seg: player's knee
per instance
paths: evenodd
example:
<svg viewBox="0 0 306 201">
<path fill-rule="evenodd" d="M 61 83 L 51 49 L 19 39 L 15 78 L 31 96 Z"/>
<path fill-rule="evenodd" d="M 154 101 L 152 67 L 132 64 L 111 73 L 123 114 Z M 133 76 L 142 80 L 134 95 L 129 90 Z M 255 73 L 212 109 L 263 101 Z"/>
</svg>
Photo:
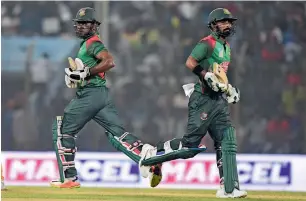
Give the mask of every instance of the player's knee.
<svg viewBox="0 0 306 201">
<path fill-rule="evenodd" d="M 200 144 L 200 140 L 196 139 L 198 140 L 194 140 L 188 137 L 184 136 L 181 141 L 183 147 L 188 148 L 198 148 Z"/>
<path fill-rule="evenodd" d="M 64 134 L 62 132 L 62 123 L 63 117 L 61 116 L 57 116 L 55 120 L 53 121 L 52 130 L 53 136 L 53 140 L 55 143 L 59 143 L 57 142 L 60 141 L 62 146 L 64 147 L 71 148 L 75 147 L 75 138 L 74 134 L 70 133 Z"/>
</svg>

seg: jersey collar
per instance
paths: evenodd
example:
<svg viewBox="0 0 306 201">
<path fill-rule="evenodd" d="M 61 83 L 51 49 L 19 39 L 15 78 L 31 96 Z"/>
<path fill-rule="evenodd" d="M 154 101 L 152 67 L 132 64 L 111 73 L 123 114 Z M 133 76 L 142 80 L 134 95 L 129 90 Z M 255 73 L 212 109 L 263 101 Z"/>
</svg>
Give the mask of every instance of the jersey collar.
<svg viewBox="0 0 306 201">
<path fill-rule="evenodd" d="M 211 33 L 211 34 L 215 40 L 222 44 L 227 44 L 227 41 L 225 40 L 220 39 L 217 35 L 216 33 Z"/>
<path fill-rule="evenodd" d="M 93 37 L 96 37 L 94 36 L 98 35 L 98 37 L 101 37 L 97 34 L 96 34 L 92 35 L 84 39 L 82 39 L 80 47 L 81 46 L 82 46 L 84 42 L 85 42 Z"/>
</svg>

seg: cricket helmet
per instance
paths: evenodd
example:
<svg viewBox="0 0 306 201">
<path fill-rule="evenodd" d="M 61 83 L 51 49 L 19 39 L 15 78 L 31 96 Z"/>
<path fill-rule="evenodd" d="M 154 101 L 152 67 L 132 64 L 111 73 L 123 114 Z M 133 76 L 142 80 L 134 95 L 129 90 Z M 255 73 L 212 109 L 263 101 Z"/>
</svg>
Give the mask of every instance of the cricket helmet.
<svg viewBox="0 0 306 201">
<path fill-rule="evenodd" d="M 208 19 L 208 27 L 220 37 L 227 37 L 235 33 L 235 29 L 233 25 L 229 30 L 223 31 L 221 31 L 217 26 L 217 30 L 215 31 L 213 31 L 212 25 L 215 25 L 217 22 L 222 21 L 229 21 L 232 23 L 238 19 L 234 17 L 233 16 L 229 10 L 224 8 L 217 8 L 210 13 Z"/>
<path fill-rule="evenodd" d="M 73 19 L 75 29 L 76 33 L 77 36 L 84 39 L 89 37 L 95 34 L 97 31 L 101 22 L 97 20 L 94 9 L 89 7 L 84 7 L 86 8 L 81 8 L 77 13 L 75 19 Z"/>
</svg>

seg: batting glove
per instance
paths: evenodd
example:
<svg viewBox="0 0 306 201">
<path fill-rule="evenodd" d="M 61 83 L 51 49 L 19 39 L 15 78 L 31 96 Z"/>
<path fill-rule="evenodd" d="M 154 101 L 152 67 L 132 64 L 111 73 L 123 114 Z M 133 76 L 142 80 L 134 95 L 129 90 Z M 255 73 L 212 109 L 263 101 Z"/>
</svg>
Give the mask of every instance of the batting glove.
<svg viewBox="0 0 306 201">
<path fill-rule="evenodd" d="M 233 104 L 237 103 L 240 99 L 240 90 L 236 87 L 232 87 L 232 85 L 228 84 L 229 88 L 228 86 L 228 90 L 227 94 L 226 99 L 228 102 L 229 103 L 233 103 Z"/>
<path fill-rule="evenodd" d="M 208 85 L 213 91 L 217 92 L 221 91 L 219 92 L 224 92 L 226 91 L 228 87 L 227 88 L 227 84 L 221 83 L 220 82 L 217 77 L 216 77 L 214 73 L 210 72 L 208 72 L 205 74 L 204 81 L 205 79 Z"/>
<path fill-rule="evenodd" d="M 77 83 L 73 81 L 66 75 L 65 76 L 65 82 L 67 87 L 70 88 L 77 88 Z"/>
<path fill-rule="evenodd" d="M 82 70 L 78 70 L 74 71 L 70 68 L 65 68 L 65 72 L 68 77 L 73 81 L 77 82 L 84 81 L 85 78 L 89 76 L 90 76 L 89 67 L 84 67 L 84 69 Z"/>
</svg>

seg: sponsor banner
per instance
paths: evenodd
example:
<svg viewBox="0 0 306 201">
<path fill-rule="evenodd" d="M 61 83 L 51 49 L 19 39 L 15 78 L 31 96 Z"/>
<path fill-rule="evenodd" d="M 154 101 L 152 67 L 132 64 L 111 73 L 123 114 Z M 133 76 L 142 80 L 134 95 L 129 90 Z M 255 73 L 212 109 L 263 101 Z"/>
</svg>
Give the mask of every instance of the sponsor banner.
<svg viewBox="0 0 306 201">
<path fill-rule="evenodd" d="M 78 176 L 80 181 L 83 186 L 93 186 L 110 187 L 114 186 L 121 187 L 138 187 L 142 180 L 139 172 L 138 165 L 124 155 L 118 154 L 107 154 L 85 153 L 78 153 L 75 163 L 76 168 L 78 171 Z M 4 156 L 4 174 L 7 185 L 27 185 L 44 186 L 48 185 L 50 181 L 58 178 L 58 170 L 56 158 L 54 153 L 22 152 L 8 152 L 3 154 Z"/>
<path fill-rule="evenodd" d="M 269 190 L 292 191 L 306 191 L 306 177 L 303 176 L 306 169 L 306 156 L 298 155 L 238 155 L 237 160 L 239 175 L 240 185 L 242 189 L 253 190 Z M 79 152 L 76 157 L 76 166 L 82 186 L 101 187 L 126 187 L 149 188 L 148 179 L 143 179 L 139 173 L 138 165 L 126 156 L 120 153 L 105 153 Z M 50 180 L 58 178 L 58 172 L 55 154 L 51 152 L 2 152 L 5 178 L 7 185 L 27 185 L 46 186 Z M 178 188 L 201 189 L 217 189 L 219 186 L 219 175 L 215 160 L 215 154 L 201 154 L 191 159 L 185 160 L 177 160 L 164 163 L 163 168 L 163 179 L 159 187 L 162 188 Z"/>
<path fill-rule="evenodd" d="M 263 155 L 258 157 L 254 155 L 239 155 L 237 159 L 237 167 L 239 174 L 240 187 L 244 189 L 263 190 L 275 190 L 306 191 L 306 188 L 302 186 L 306 181 L 306 179 L 298 176 L 303 173 L 303 168 L 306 168 L 306 157 L 298 156 L 278 156 L 269 155 L 271 156 Z M 214 189 L 219 187 L 219 175 L 215 160 L 215 155 L 202 154 L 192 159 L 186 160 L 178 160 L 165 163 L 163 167 L 163 179 L 160 186 L 172 188 L 181 187 L 185 188 Z"/>
</svg>

